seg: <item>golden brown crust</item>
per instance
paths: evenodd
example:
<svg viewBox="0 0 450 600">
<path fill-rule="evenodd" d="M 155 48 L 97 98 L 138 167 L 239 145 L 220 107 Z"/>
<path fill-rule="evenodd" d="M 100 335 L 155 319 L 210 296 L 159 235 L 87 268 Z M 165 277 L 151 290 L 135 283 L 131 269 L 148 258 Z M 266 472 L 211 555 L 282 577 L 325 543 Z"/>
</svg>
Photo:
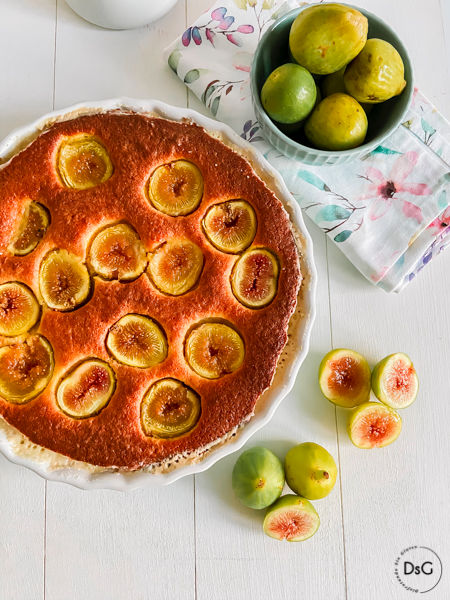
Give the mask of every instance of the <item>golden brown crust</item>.
<svg viewBox="0 0 450 600">
<path fill-rule="evenodd" d="M 127 221 L 136 229 L 148 251 L 173 237 L 187 237 L 201 248 L 205 257 L 205 265 L 197 287 L 183 296 L 169 298 L 154 287 L 145 274 L 132 283 L 107 282 L 95 277 L 93 297 L 83 306 L 68 314 L 44 309 L 38 331 L 52 343 L 55 355 L 54 378 L 41 395 L 24 406 L 12 405 L 0 398 L 0 412 L 8 422 L 37 444 L 72 458 L 97 465 L 136 469 L 184 452 L 193 452 L 221 437 L 244 421 L 253 411 L 257 399 L 271 383 L 279 356 L 286 342 L 289 320 L 294 310 L 301 279 L 297 250 L 289 219 L 280 202 L 256 175 L 247 161 L 196 125 L 133 114 L 108 113 L 82 117 L 56 124 L 15 157 L 0 173 L 0 196 L 2 204 L 2 218 L 0 222 L 0 281 L 18 280 L 28 284 L 39 298 L 38 272 L 41 259 L 52 247 L 64 248 L 85 259 L 90 239 L 99 228 L 116 221 Z M 241 197 L 250 202 L 257 214 L 258 227 L 253 246 L 263 246 L 275 252 L 280 262 L 279 291 L 270 305 L 260 310 L 252 310 L 241 305 L 232 294 L 229 277 L 237 256 L 220 252 L 210 244 L 202 232 L 201 220 L 210 204 Z M 175 377 L 193 388 L 202 398 L 202 413 L 197 426 L 186 435 L 176 439 L 154 439 L 144 435 L 140 423 L 140 402 L 151 383 L 163 377 Z M 184 338 L 190 327 L 201 320 L 211 318 L 225 319 L 233 324 L 244 338 L 246 353 L 243 366 L 233 373 L 213 381 L 201 378 L 190 369 L 183 357 Z M 56 385 L 64 372 L 83 358 L 95 356 L 108 361 L 117 375 L 117 388 L 107 407 L 96 417 L 78 420 L 72 419 L 59 411 L 55 398 Z M 168 357 L 163 363 L 144 370 L 121 365 L 108 355 L 104 342 L 109 327 L 123 315 L 131 312 L 149 315 L 164 327 L 169 345 Z M 112 178 L 97 187 L 80 191 L 61 186 L 54 168 L 56 152 L 61 136 L 88 132 L 101 139 L 108 151 L 114 166 Z M 186 217 L 169 217 L 155 210 L 144 194 L 149 176 L 157 166 L 180 158 L 194 162 L 202 172 L 205 186 L 203 199 L 198 209 Z M 32 253 L 23 257 L 13 257 L 7 249 L 27 198 L 38 201 L 48 208 L 52 220 L 44 238 Z"/>
</svg>

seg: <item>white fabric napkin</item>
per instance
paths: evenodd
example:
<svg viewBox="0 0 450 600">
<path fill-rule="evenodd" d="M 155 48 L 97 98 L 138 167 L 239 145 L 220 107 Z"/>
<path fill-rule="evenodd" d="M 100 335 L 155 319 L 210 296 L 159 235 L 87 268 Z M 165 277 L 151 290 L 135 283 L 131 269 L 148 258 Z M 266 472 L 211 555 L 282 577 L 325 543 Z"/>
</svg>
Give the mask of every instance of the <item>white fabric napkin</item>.
<svg viewBox="0 0 450 600">
<path fill-rule="evenodd" d="M 282 175 L 289 189 L 306 213 L 339 247 L 368 280 L 387 291 L 399 291 L 436 255 L 450 243 L 450 125 L 419 91 L 415 90 L 412 104 L 405 121 L 381 146 L 362 158 L 345 165 L 314 167 L 284 157 L 263 138 L 252 107 L 249 80 L 250 67 L 254 51 L 263 32 L 279 15 L 305 2 L 268 0 L 221 0 L 205 13 L 165 51 L 171 68 L 211 111 L 214 116 L 228 124 L 245 139 L 254 144 Z"/>
</svg>

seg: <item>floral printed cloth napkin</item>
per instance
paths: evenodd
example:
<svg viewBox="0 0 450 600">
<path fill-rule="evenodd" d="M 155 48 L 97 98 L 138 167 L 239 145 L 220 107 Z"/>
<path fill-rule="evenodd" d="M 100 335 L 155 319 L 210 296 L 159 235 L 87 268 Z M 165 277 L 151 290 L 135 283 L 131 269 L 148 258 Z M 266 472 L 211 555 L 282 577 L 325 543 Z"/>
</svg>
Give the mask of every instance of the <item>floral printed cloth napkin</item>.
<svg viewBox="0 0 450 600">
<path fill-rule="evenodd" d="M 170 67 L 210 110 L 215 117 L 227 123 L 245 139 L 254 144 L 282 175 L 290 191 L 306 213 L 338 246 L 367 279 L 387 291 L 399 291 L 436 255 L 450 243 L 450 125 L 419 91 L 415 90 L 412 104 L 405 121 L 381 146 L 362 158 L 345 165 L 314 167 L 286 158 L 263 138 L 252 108 L 249 75 L 253 53 L 263 32 L 280 15 L 304 2 L 268 0 L 221 0 L 189 27 L 166 51 Z"/>
</svg>

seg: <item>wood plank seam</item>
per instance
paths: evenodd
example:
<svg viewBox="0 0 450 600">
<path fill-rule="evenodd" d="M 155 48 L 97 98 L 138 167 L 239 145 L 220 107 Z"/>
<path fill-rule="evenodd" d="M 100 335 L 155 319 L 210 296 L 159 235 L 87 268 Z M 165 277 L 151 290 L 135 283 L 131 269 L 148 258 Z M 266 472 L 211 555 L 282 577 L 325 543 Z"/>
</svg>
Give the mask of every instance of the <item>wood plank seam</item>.
<svg viewBox="0 0 450 600">
<path fill-rule="evenodd" d="M 342 542 L 343 550 L 344 581 L 345 593 L 345 599 L 348 600 L 347 570 L 347 566 L 345 542 L 345 528 L 344 521 L 343 498 L 342 476 L 340 446 L 340 440 L 337 413 L 337 408 L 336 405 L 334 409 L 335 419 L 336 440 L 338 455 L 339 483 L 340 506 L 341 514 Z M 327 278 L 329 317 L 330 339 L 332 350 L 334 347 L 332 317 L 331 291 L 329 270 L 328 249 L 329 240 L 327 235 L 324 233 L 325 237 Z"/>
</svg>

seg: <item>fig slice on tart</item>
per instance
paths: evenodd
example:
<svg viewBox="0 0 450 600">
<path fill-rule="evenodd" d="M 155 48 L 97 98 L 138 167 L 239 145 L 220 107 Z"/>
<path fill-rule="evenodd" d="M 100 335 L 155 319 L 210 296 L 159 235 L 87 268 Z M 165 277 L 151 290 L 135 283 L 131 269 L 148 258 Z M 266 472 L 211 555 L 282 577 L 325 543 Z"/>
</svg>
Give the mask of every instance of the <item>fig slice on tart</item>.
<svg viewBox="0 0 450 600">
<path fill-rule="evenodd" d="M 104 228 L 96 234 L 90 246 L 89 253 L 89 263 L 94 273 L 107 280 L 131 281 L 139 277 L 144 271 L 147 265 L 146 251 L 136 231 L 126 223 L 119 223 Z"/>
<path fill-rule="evenodd" d="M 166 378 L 153 383 L 145 395 L 141 405 L 141 421 L 144 432 L 149 436 L 163 438 L 173 438 L 185 434 L 195 427 L 200 416 L 201 410 L 201 403 L 200 398 L 196 392 L 182 382 L 172 378 Z"/>
<path fill-rule="evenodd" d="M 229 200 L 210 207 L 203 219 L 202 225 L 206 236 L 212 245 L 222 252 L 234 254 L 238 253 L 246 249 L 252 242 L 256 234 L 257 226 L 257 221 L 255 212 L 252 206 L 246 200 Z"/>
<path fill-rule="evenodd" d="M 104 408 L 114 393 L 116 382 L 114 371 L 106 362 L 97 358 L 84 360 L 63 376 L 57 388 L 56 397 L 59 408 L 67 415 L 74 418 L 84 418 L 94 416 Z"/>
<path fill-rule="evenodd" d="M 262 248 L 250 248 L 239 257 L 233 268 L 231 276 L 231 284 L 233 293 L 239 302 L 249 308 L 257 309 L 267 306 L 273 299 L 277 292 L 278 277 L 279 271 L 278 262 L 274 254 L 269 250 Z"/>
<path fill-rule="evenodd" d="M 200 376 L 209 379 L 217 379 L 235 371 L 241 366 L 244 360 L 245 352 L 244 342 L 238 332 L 227 324 L 216 322 L 206 322 L 194 327 L 187 336 L 185 343 L 185 357 L 190 367 Z"/>
<path fill-rule="evenodd" d="M 121 318 L 110 328 L 106 340 L 106 345 L 110 353 L 117 361 L 129 366 L 141 368 L 149 368 L 162 362 L 167 356 L 168 349 L 166 337 L 164 332 L 160 326 L 148 316 L 137 314 L 127 314 Z"/>
<path fill-rule="evenodd" d="M 19 282 L 7 282 L 0 285 L 0 335 L 12 337 L 22 335 L 31 329 L 38 321 L 40 314 L 40 306 L 32 290 L 25 285 Z"/>
<path fill-rule="evenodd" d="M 188 215 L 198 207 L 203 197 L 203 177 L 199 169 L 196 165 L 189 161 L 181 159 L 157 167 L 151 176 L 148 186 L 148 193 L 149 199 L 154 208 L 167 215 L 175 217 Z"/>
<path fill-rule="evenodd" d="M 148 273 L 153 284 L 162 292 L 171 295 L 176 296 L 184 294 L 194 287 L 197 283 L 203 269 L 204 259 L 201 249 L 194 243 L 186 239 L 174 239 L 166 242 L 157 248 L 154 252 L 149 255 Z"/>
<path fill-rule="evenodd" d="M 8 248 L 13 255 L 20 256 L 25 256 L 32 252 L 36 247 L 44 236 L 50 223 L 50 216 L 48 211 L 41 203 L 30 201 L 26 205 L 18 227 Z"/>
<path fill-rule="evenodd" d="M 39 275 L 39 285 L 41 294 L 47 306 L 51 309 L 59 311 L 68 311 L 73 310 L 86 301 L 90 293 L 91 283 L 89 272 L 82 259 L 64 249 L 53 249 L 43 259 L 40 266 Z"/>
<path fill-rule="evenodd" d="M 91 188 L 101 184 L 108 180 L 111 176 L 113 172 L 113 166 L 107 150 L 101 142 L 92 135 L 86 133 L 82 133 L 64 138 L 59 147 L 57 157 L 57 170 L 62 182 L 66 187 L 78 190 L 83 190 Z"/>
<path fill-rule="evenodd" d="M 40 335 L 33 335 L 28 337 L 23 341 L 0 347 L 0 396 L 9 402 L 16 404 L 23 404 L 38 396 L 47 386 L 53 374 L 54 365 L 53 350 L 47 339 Z"/>
</svg>

